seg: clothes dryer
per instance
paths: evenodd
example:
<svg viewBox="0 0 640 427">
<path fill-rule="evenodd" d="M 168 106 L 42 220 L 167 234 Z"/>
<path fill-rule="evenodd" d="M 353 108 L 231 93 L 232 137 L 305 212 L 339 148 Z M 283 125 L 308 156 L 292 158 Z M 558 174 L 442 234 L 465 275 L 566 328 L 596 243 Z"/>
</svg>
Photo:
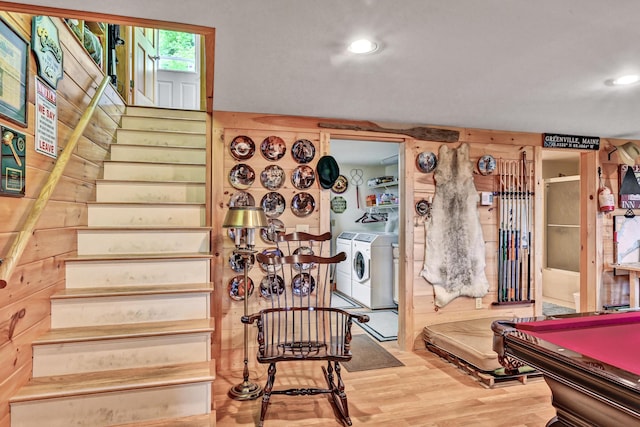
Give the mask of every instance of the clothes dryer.
<svg viewBox="0 0 640 427">
<path fill-rule="evenodd" d="M 393 258 L 392 243 L 398 243 L 398 235 L 394 233 L 360 233 L 353 239 L 352 284 L 352 298 L 371 309 L 390 308 L 396 307 L 393 298 Z"/>
<path fill-rule="evenodd" d="M 352 255 L 353 257 L 352 249 L 353 239 L 357 236 L 357 232 L 351 232 L 345 231 L 340 233 L 336 239 L 336 253 L 345 252 L 347 259 L 337 264 L 335 274 L 336 290 L 349 297 L 351 297 L 352 291 Z"/>
</svg>

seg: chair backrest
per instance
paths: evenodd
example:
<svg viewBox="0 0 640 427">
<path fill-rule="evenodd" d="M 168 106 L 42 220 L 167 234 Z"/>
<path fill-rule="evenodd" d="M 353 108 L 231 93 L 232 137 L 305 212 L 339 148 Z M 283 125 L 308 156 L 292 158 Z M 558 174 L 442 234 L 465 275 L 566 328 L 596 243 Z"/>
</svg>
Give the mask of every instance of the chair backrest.
<svg viewBox="0 0 640 427">
<path fill-rule="evenodd" d="M 349 347 L 345 345 L 345 336 L 351 328 L 351 320 L 342 310 L 331 308 L 330 278 L 337 263 L 346 260 L 346 253 L 342 252 L 332 257 L 325 257 L 297 254 L 280 256 L 257 254 L 256 259 L 268 273 L 261 283 L 260 289 L 262 296 L 270 300 L 272 307 L 261 310 L 258 339 L 260 346 L 260 353 L 265 359 L 290 357 L 309 358 L 344 357 L 350 355 Z"/>
</svg>

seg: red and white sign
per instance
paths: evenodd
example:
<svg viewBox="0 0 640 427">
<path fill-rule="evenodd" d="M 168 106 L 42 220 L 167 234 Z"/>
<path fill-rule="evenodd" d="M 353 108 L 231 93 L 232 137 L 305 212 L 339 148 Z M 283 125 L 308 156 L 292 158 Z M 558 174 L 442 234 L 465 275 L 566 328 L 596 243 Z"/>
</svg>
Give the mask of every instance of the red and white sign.
<svg viewBox="0 0 640 427">
<path fill-rule="evenodd" d="M 35 105 L 36 109 L 35 120 L 35 151 L 53 158 L 57 158 L 57 108 L 56 99 L 57 95 L 56 91 L 49 86 L 36 76 L 36 92 Z"/>
</svg>

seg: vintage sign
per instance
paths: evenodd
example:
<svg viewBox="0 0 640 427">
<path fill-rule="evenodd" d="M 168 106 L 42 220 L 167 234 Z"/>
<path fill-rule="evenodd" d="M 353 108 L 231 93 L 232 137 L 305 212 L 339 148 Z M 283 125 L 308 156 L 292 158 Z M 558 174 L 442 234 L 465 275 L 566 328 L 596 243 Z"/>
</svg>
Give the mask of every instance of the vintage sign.
<svg viewBox="0 0 640 427">
<path fill-rule="evenodd" d="M 2 138 L 2 143 L 0 149 L 0 195 L 23 197 L 25 194 L 25 186 L 26 178 L 25 173 L 26 167 L 26 144 L 25 135 L 14 130 L 4 126 L 0 126 L 0 134 Z"/>
<path fill-rule="evenodd" d="M 623 209 L 640 209 L 640 165 L 629 166 L 629 165 L 624 164 L 619 166 L 619 181 L 620 185 L 619 194 L 619 207 Z"/>
<path fill-rule="evenodd" d="M 584 149 L 593 150 L 599 150 L 600 141 L 600 137 L 585 136 L 573 135 L 555 134 L 543 133 L 543 147 L 552 148 Z"/>
<path fill-rule="evenodd" d="M 51 88 L 36 76 L 36 90 L 35 107 L 36 111 L 35 120 L 35 150 L 38 152 L 53 158 L 57 158 L 57 124 L 58 120 L 57 115 L 57 96 L 56 91 Z"/>
<path fill-rule="evenodd" d="M 36 58 L 38 75 L 42 78 L 52 87 L 56 90 L 58 81 L 63 77 L 63 52 L 60 45 L 57 28 L 49 16 L 35 16 L 32 21 L 32 31 L 31 48 L 34 53 Z"/>
</svg>

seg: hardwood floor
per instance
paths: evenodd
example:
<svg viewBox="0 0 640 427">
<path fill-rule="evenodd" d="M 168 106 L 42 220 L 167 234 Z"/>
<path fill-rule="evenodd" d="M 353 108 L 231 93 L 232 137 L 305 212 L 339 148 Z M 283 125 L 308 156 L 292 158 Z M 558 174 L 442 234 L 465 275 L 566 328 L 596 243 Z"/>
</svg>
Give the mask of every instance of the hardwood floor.
<svg viewBox="0 0 640 427">
<path fill-rule="evenodd" d="M 418 426 L 450 427 L 459 426 L 490 427 L 543 427 L 556 413 L 551 404 L 551 394 L 543 378 L 532 379 L 525 385 L 515 382 L 510 385 L 488 389 L 453 365 L 426 350 L 411 353 L 398 351 L 397 342 L 380 343 L 406 366 L 351 373 L 343 369 L 343 376 L 348 392 L 350 415 L 354 426 L 391 426 L 395 427 Z M 327 395 L 297 396 L 273 395 L 265 422 L 265 427 L 298 426 L 341 426 Z M 226 394 L 229 388 L 242 380 L 241 371 L 226 374 L 219 372 L 214 385 L 218 427 L 235 426 L 255 426 L 259 416 L 261 399 L 242 402 L 231 400 Z M 280 364 L 275 386 L 283 387 L 288 383 L 319 384 L 323 387 L 324 381 L 319 363 L 307 363 L 292 367 Z M 266 375 L 266 366 L 258 366 L 259 372 L 252 371 L 251 379 L 264 386 Z"/>
</svg>

